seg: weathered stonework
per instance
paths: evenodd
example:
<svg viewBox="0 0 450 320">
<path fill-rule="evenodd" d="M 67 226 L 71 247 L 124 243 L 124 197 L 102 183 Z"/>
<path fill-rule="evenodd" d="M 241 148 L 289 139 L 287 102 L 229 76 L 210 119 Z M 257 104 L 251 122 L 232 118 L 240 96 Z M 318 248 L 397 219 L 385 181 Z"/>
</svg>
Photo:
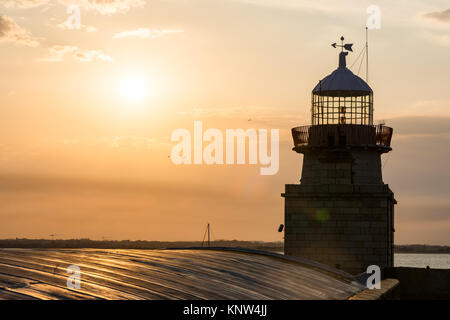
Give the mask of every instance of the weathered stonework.
<svg viewBox="0 0 450 320">
<path fill-rule="evenodd" d="M 341 184 L 329 185 L 325 184 L 311 185 L 286 185 L 285 196 L 285 254 L 307 258 L 356 274 L 365 271 L 367 266 L 375 264 L 382 268 L 393 265 L 393 207 L 396 202 L 388 185 L 363 185 Z"/>
</svg>

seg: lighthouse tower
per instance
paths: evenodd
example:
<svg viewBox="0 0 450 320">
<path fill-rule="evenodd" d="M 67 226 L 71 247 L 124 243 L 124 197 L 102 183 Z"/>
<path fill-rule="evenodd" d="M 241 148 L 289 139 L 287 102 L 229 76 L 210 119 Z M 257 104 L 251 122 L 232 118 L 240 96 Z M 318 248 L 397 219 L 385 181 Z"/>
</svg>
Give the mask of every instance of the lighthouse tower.
<svg viewBox="0 0 450 320">
<path fill-rule="evenodd" d="M 356 274 L 366 271 L 368 265 L 378 265 L 381 269 L 393 265 L 394 204 L 396 204 L 393 193 L 382 178 L 381 154 L 391 151 L 390 144 L 393 130 L 385 125 L 373 125 L 373 91 L 365 81 L 351 72 L 346 66 L 346 57 L 351 49 L 351 43 L 340 45 L 332 44 L 341 48 L 338 68 L 319 82 L 312 91 L 311 125 L 293 128 L 294 151 L 303 154 L 303 166 L 300 184 L 289 184 L 285 186 L 285 191 L 282 195 L 285 199 L 285 254 L 311 259 Z"/>
</svg>

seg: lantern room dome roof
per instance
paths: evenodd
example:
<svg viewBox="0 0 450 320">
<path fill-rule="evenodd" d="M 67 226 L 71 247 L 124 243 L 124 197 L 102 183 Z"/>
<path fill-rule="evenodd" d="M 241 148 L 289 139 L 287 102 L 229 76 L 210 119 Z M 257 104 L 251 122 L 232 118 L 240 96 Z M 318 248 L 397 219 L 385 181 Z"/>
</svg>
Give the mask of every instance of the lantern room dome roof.
<svg viewBox="0 0 450 320">
<path fill-rule="evenodd" d="M 348 52 L 341 52 L 339 58 L 339 67 L 329 75 L 319 81 L 313 90 L 313 94 L 324 96 L 362 96 L 372 94 L 373 92 L 369 85 L 362 79 L 347 68 L 345 58 Z"/>
</svg>

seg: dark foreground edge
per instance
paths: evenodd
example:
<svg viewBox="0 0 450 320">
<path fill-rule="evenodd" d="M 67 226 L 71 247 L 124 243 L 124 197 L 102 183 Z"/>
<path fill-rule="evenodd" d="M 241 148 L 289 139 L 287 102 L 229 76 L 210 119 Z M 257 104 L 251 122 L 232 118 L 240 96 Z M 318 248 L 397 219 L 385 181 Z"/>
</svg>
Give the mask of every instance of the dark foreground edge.
<svg viewBox="0 0 450 320">
<path fill-rule="evenodd" d="M 17 317 L 29 315 L 34 317 L 39 314 L 46 318 L 85 317 L 89 314 L 89 318 L 99 317 L 103 319 L 110 314 L 116 318 L 129 319 L 139 318 L 148 319 L 298 319 L 315 318 L 319 319 L 326 315 L 331 314 L 335 317 L 339 315 L 348 316 L 352 315 L 363 317 L 369 316 L 386 318 L 388 314 L 392 317 L 397 313 L 403 317 L 432 309 L 434 314 L 439 314 L 440 310 L 444 316 L 448 310 L 448 301 L 388 301 L 384 300 L 368 301 L 274 301 L 249 301 L 0 301 L 0 307 L 5 315 L 10 311 Z M 215 308 L 216 312 L 212 314 L 211 308 Z M 251 307 L 257 311 L 250 312 Z M 262 314 L 264 307 L 267 313 Z"/>
</svg>

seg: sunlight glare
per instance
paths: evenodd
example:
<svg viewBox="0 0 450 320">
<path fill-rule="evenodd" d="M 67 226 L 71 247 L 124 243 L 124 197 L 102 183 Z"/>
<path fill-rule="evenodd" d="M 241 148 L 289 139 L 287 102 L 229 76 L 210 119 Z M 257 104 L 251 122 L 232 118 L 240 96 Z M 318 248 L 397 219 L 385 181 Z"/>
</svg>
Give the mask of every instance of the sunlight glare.
<svg viewBox="0 0 450 320">
<path fill-rule="evenodd" d="M 148 94 L 149 89 L 147 80 L 142 77 L 138 76 L 129 76 L 121 80 L 119 87 L 121 96 L 126 100 L 132 102 L 139 102 L 143 100 Z"/>
</svg>

